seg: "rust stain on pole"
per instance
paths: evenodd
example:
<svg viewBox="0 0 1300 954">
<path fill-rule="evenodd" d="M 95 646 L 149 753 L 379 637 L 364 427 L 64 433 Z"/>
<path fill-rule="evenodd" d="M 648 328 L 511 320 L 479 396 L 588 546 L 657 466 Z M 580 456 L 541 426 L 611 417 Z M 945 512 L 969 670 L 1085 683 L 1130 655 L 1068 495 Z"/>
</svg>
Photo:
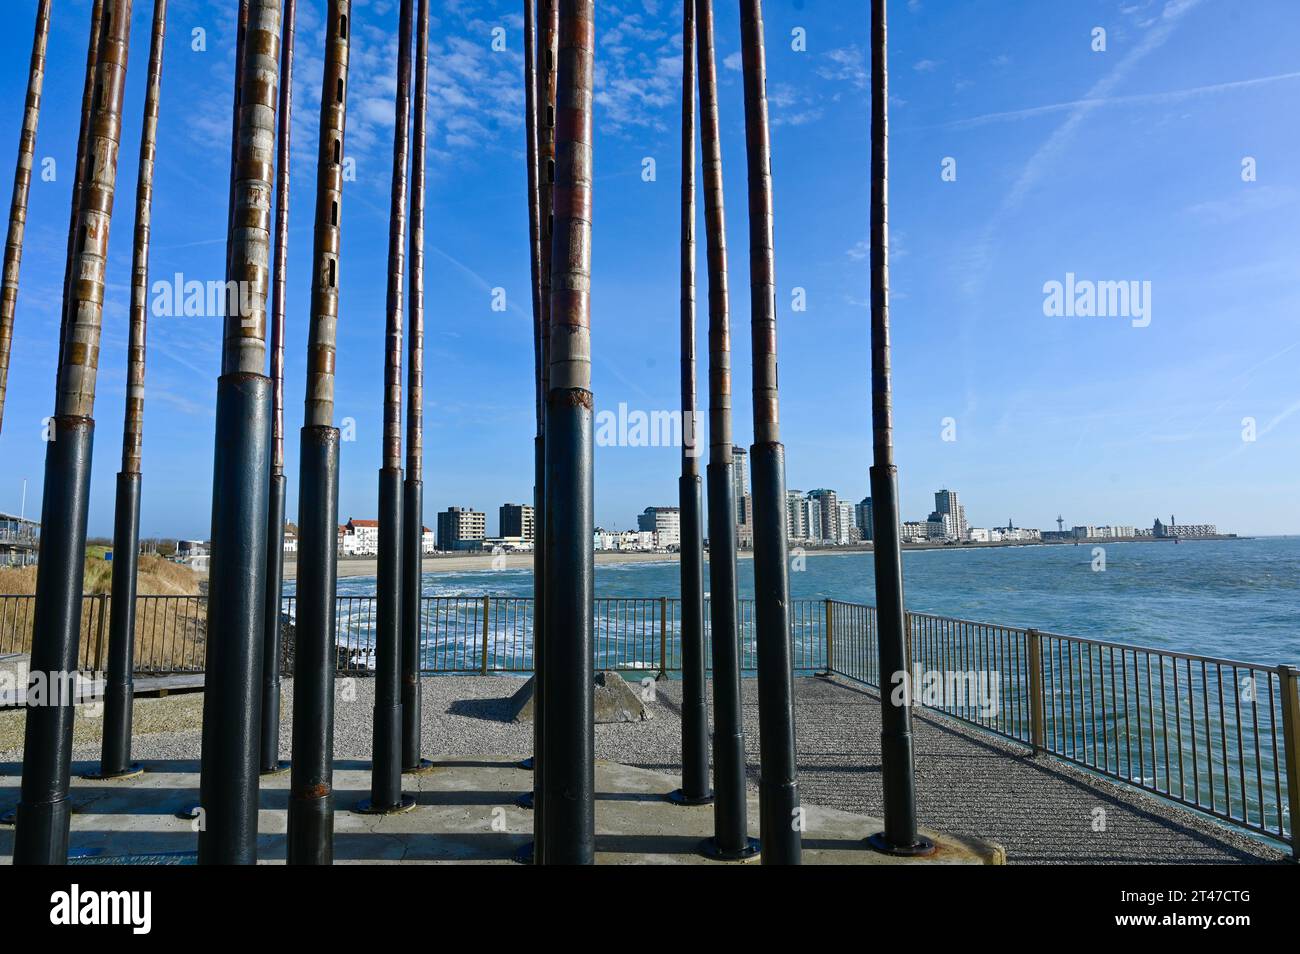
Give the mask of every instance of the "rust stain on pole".
<svg viewBox="0 0 1300 954">
<path fill-rule="evenodd" d="M 710 462 L 725 465 L 732 460 L 731 382 L 728 278 L 722 160 L 719 125 L 712 0 L 698 0 L 697 32 L 698 36 L 700 103 L 709 286 L 709 310 Z"/>
<path fill-rule="evenodd" d="M 333 424 L 338 295 L 340 235 L 346 102 L 351 23 L 350 0 L 329 0 L 320 122 L 317 195 L 313 257 L 314 267 L 308 350 L 305 425 L 309 427 L 329 427 Z"/>
<path fill-rule="evenodd" d="M 541 287 L 541 231 L 538 156 L 538 84 L 536 37 L 536 0 L 524 0 L 524 59 L 525 121 L 530 257 L 530 266 L 533 324 L 536 432 L 539 437 L 543 434 L 545 397 L 541 388 L 543 365 Z"/>
<path fill-rule="evenodd" d="M 231 252 L 227 268 L 227 295 L 222 374 L 264 374 L 266 363 L 266 309 L 270 267 L 270 220 L 276 146 L 276 120 L 280 42 L 280 5 L 278 0 L 252 0 L 242 56 L 239 113 L 239 144 L 235 175 L 235 197 L 231 231 Z"/>
<path fill-rule="evenodd" d="M 552 240 L 552 311 L 550 325 L 550 391 L 591 391 L 590 290 L 592 182 L 592 119 L 594 44 L 594 4 L 577 0 L 563 25 L 564 41 L 561 55 L 572 57 L 571 68 L 566 74 L 572 81 L 557 90 L 555 112 L 556 171 L 552 189 L 554 228 Z"/>
<path fill-rule="evenodd" d="M 75 165 L 75 174 L 71 201 L 59 336 L 56 381 L 61 378 L 69 309 L 71 301 L 71 286 L 82 190 L 84 185 L 86 166 L 86 146 L 89 134 L 100 37 L 102 30 L 104 0 L 95 0 L 92 8 L 79 132 Z"/>
<path fill-rule="evenodd" d="M 276 476 L 284 473 L 284 387 L 285 319 L 287 303 L 287 275 L 288 229 L 290 202 L 290 160 L 292 105 L 292 76 L 295 44 L 296 0 L 285 0 L 282 13 L 282 40 L 280 57 L 279 122 L 276 167 L 275 227 L 271 299 L 270 342 L 270 369 L 272 381 L 272 471 Z"/>
<path fill-rule="evenodd" d="M 60 371 L 56 415 L 92 419 L 93 415 L 102 320 L 106 259 L 115 190 L 122 107 L 130 36 L 131 0 L 110 0 L 105 5 L 100 38 L 86 156 L 86 172 L 78 215 L 70 299 L 67 303 L 67 326 L 64 336 L 63 366 Z"/>
<path fill-rule="evenodd" d="M 383 437 L 383 469 L 400 470 L 402 463 L 402 419 L 403 282 L 405 261 L 407 177 L 409 145 L 408 131 L 411 108 L 411 48 L 413 11 L 412 0 L 401 0 L 400 8 L 395 107 L 395 115 L 388 255 L 388 279 L 386 299 L 386 329 Z"/>
<path fill-rule="evenodd" d="M 136 199 L 129 330 L 126 407 L 123 434 L 122 473 L 139 474 L 141 469 L 144 400 L 151 214 L 163 56 L 166 28 L 167 0 L 155 0 L 144 110 L 142 123 Z"/>
<path fill-rule="evenodd" d="M 555 114 L 559 33 L 559 0 L 539 0 L 538 18 L 542 31 L 536 95 L 538 106 L 538 180 L 539 198 L 541 329 L 541 392 L 544 401 L 550 390 L 550 344 L 552 301 L 552 241 L 555 229 L 554 208 L 555 149 Z M 545 428 L 545 407 L 543 403 L 543 433 Z"/>
<path fill-rule="evenodd" d="M 0 427 L 2 427 L 20 270 L 35 145 L 43 88 L 50 17 L 51 0 L 40 0 L 37 10 L 23 120 L 15 171 L 0 293 Z"/>
<path fill-rule="evenodd" d="M 424 325 L 424 213 L 426 145 L 428 39 L 429 19 L 428 0 L 419 0 L 417 10 L 414 107 L 411 150 L 411 210 L 408 291 L 409 328 L 408 335 L 407 478 L 422 481 L 423 463 L 423 385 Z M 422 528 L 422 515 L 416 515 L 416 528 Z"/>
<path fill-rule="evenodd" d="M 741 0 L 742 59 L 749 189 L 752 373 L 754 440 L 758 445 L 779 443 L 779 421 L 773 208 L 770 130 L 766 89 L 766 61 L 761 3 L 757 0 Z"/>
<path fill-rule="evenodd" d="M 681 406 L 683 417 L 682 473 L 685 477 L 699 476 L 696 378 L 696 282 L 696 212 L 695 193 L 696 185 L 695 162 L 696 154 L 695 99 L 696 70 L 695 57 L 695 0 L 684 0 L 683 61 L 681 222 L 680 247 L 680 293 Z"/>
</svg>

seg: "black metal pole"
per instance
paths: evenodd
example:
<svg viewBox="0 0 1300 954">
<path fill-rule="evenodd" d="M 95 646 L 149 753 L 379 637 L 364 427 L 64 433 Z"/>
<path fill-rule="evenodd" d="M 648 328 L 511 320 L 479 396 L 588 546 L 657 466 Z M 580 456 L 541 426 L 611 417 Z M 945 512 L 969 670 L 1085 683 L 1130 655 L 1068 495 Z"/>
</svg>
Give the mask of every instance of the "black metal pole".
<svg viewBox="0 0 1300 954">
<path fill-rule="evenodd" d="M 288 769 L 288 763 L 279 759 L 281 717 L 280 713 L 281 699 L 282 603 L 284 564 L 283 544 L 286 507 L 286 479 L 283 473 L 272 472 L 269 484 L 268 517 L 266 553 L 266 590 L 264 606 L 264 621 L 265 637 L 263 657 L 261 698 L 261 732 L 259 752 L 259 770 L 261 774 L 275 774 Z"/>
<path fill-rule="evenodd" d="M 264 375 L 236 371 L 218 378 L 208 628 L 215 638 L 208 642 L 205 672 L 200 803 L 203 814 L 198 841 L 199 864 L 252 864 L 256 862 L 260 741 L 260 707 L 268 477 L 270 461 L 270 379 Z"/>
<path fill-rule="evenodd" d="M 545 718 L 543 794 L 544 825 L 543 864 L 593 864 L 595 853 L 595 797 L 593 649 L 594 554 L 593 409 L 590 368 L 590 271 L 593 152 L 592 121 L 595 26 L 594 0 L 560 0 L 556 95 L 556 123 L 548 405 L 546 412 L 546 467 L 547 533 L 545 617 Z"/>
<path fill-rule="evenodd" d="M 410 188 L 411 198 L 408 281 L 409 309 L 407 411 L 407 464 L 403 499 L 401 649 L 402 769 L 409 773 L 430 771 L 434 764 L 421 756 L 422 707 L 421 670 L 423 527 L 423 439 L 424 273 L 424 215 L 429 11 L 428 0 L 418 0 L 416 18 Z"/>
<path fill-rule="evenodd" d="M 386 814 L 411 809 L 415 800 L 401 792 L 401 770 L 402 718 L 400 693 L 401 671 L 400 618 L 401 601 L 400 586 L 402 532 L 402 472 L 400 468 L 384 468 L 379 474 L 379 528 L 377 577 L 378 581 L 375 656 L 376 660 L 373 726 L 371 796 L 356 807 L 359 812 L 370 814 Z"/>
<path fill-rule="evenodd" d="M 682 787 L 669 795 L 669 800 L 682 805 L 701 805 L 714 801 L 709 782 L 708 716 L 705 668 L 702 481 L 699 470 L 700 445 L 697 424 L 696 388 L 695 205 L 696 176 L 695 105 L 696 63 L 695 0 L 685 0 L 683 38 L 682 163 L 680 262 L 681 307 L 680 351 L 683 428 L 682 469 L 679 483 L 682 692 Z"/>
<path fill-rule="evenodd" d="M 100 767 L 94 778 L 122 778 L 137 774 L 142 770 L 131 762 L 131 735 L 133 708 L 133 659 L 141 490 L 141 474 L 124 472 L 117 475 L 113 545 L 112 592 L 109 607 L 109 634 L 103 719 L 103 732 Z"/>
<path fill-rule="evenodd" d="M 41 552 L 35 600 L 30 679 L 42 679 L 46 695 L 37 706 L 29 695 L 25 728 L 20 801 L 17 808 L 14 853 L 14 864 L 64 864 L 67 858 L 70 808 L 67 800 L 75 709 L 68 685 L 77 672 L 77 657 L 80 633 L 85 539 L 94 426 L 91 418 L 57 416 L 51 423 L 53 440 L 47 444 L 41 528 Z"/>
<path fill-rule="evenodd" d="M 748 837 L 745 746 L 741 700 L 741 677 L 736 570 L 737 549 L 731 407 L 730 330 L 725 216 L 712 0 L 697 0 L 697 39 L 709 289 L 710 461 L 707 468 L 710 609 L 713 659 L 715 834 L 702 848 L 710 856 L 733 861 L 750 858 L 758 853 L 758 841 Z"/>
<path fill-rule="evenodd" d="M 754 535 L 755 613 L 760 749 L 760 831 L 764 864 L 800 864 L 802 820 L 798 794 L 793 693 L 793 655 L 790 630 L 784 449 L 780 441 L 777 377 L 777 338 L 771 145 L 766 86 L 766 63 L 761 0 L 741 0 L 742 65 L 744 78 L 749 206 L 753 407 L 755 442 L 751 448 Z"/>
<path fill-rule="evenodd" d="M 20 801 L 16 811 L 15 864 L 63 864 L 67 861 L 70 771 L 84 574 L 86 526 L 94 426 L 94 411 L 107 253 L 115 188 L 122 105 L 131 24 L 131 0 L 109 0 L 92 31 L 98 30 L 94 77 L 86 86 L 98 90 L 86 125 L 88 153 L 97 157 L 93 166 L 89 162 L 73 201 L 77 226 L 73 231 L 68 272 L 73 278 L 65 290 L 55 411 L 47 444 L 42 511 L 42 544 L 37 576 Z"/>
<path fill-rule="evenodd" d="M 318 147 L 311 306 L 308 337 L 304 424 L 301 433 L 296 645 L 287 859 L 290 864 L 331 864 L 333 859 L 333 748 L 335 671 L 337 663 L 336 628 L 337 524 L 340 432 L 333 426 L 343 187 L 343 160 L 350 48 L 350 0 L 328 0 Z"/>
<path fill-rule="evenodd" d="M 301 432 L 298 585 L 294 671 L 291 782 L 288 816 L 287 861 L 291 864 L 332 864 L 334 807 L 332 783 L 336 614 L 337 505 L 339 430 L 329 426 L 305 426 Z"/>
<path fill-rule="evenodd" d="M 871 115 L 872 172 L 871 193 L 871 321 L 873 465 L 870 469 L 874 534 L 874 556 L 881 712 L 881 764 L 886 828 L 869 839 L 871 846 L 884 853 L 908 856 L 929 854 L 936 850 L 933 842 L 917 833 L 914 762 L 909 697 L 899 706 L 892 701 L 895 674 L 906 674 L 907 640 L 896 471 L 893 458 L 892 433 L 892 407 L 888 299 L 888 116 L 886 0 L 872 0 L 871 17 L 872 110 Z"/>
<path fill-rule="evenodd" d="M 202 817 L 197 844 L 200 864 L 251 864 L 256 863 L 266 580 L 267 527 L 272 448 L 272 381 L 266 374 L 266 305 L 270 279 L 271 161 L 279 80 L 280 0 L 251 0 L 239 71 L 237 159 L 232 176 L 233 213 L 229 223 L 227 281 L 240 283 L 241 293 L 231 297 L 224 322 L 222 372 L 217 382 L 208 627 L 214 636 L 207 648 L 200 789 Z"/>
<path fill-rule="evenodd" d="M 282 12 L 279 103 L 276 169 L 275 232 L 270 339 L 270 365 L 272 384 L 272 460 L 269 493 L 267 538 L 267 575 L 261 712 L 260 772 L 265 775 L 287 771 L 288 763 L 280 760 L 282 619 L 286 482 L 284 474 L 284 344 L 287 301 L 287 271 L 292 111 L 292 80 L 296 24 L 296 0 L 285 0 Z"/>
</svg>

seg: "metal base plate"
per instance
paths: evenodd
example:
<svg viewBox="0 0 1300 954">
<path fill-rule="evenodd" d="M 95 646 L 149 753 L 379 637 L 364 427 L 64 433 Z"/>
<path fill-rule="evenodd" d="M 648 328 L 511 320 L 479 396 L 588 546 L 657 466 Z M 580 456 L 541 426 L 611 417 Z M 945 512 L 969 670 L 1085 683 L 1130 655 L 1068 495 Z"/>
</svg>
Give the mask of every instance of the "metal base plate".
<svg viewBox="0 0 1300 954">
<path fill-rule="evenodd" d="M 259 770 L 259 774 L 264 777 L 280 775 L 288 771 L 291 766 L 290 762 L 281 760 L 277 762 L 275 767 L 269 770 L 263 769 Z"/>
<path fill-rule="evenodd" d="M 757 859 L 760 855 L 760 844 L 758 839 L 752 838 L 747 838 L 745 847 L 739 851 L 733 851 L 723 850 L 718 846 L 715 838 L 711 837 L 701 843 L 699 850 L 704 856 L 718 861 L 731 862 L 745 862 Z"/>
<path fill-rule="evenodd" d="M 884 833 L 880 832 L 869 837 L 866 842 L 872 849 L 883 854 L 901 857 L 922 857 L 934 854 L 938 849 L 933 841 L 921 835 L 917 835 L 917 842 L 910 846 L 896 846 L 887 841 Z"/>
<path fill-rule="evenodd" d="M 193 820 L 198 818 L 202 811 L 201 806 L 196 804 L 180 808 L 175 814 L 175 817 L 186 820 Z"/>
<path fill-rule="evenodd" d="M 84 780 L 97 780 L 114 781 L 134 779 L 144 774 L 145 768 L 138 763 L 132 763 L 125 772 L 111 774 L 95 773 L 89 773 L 83 774 L 79 777 Z"/>
<path fill-rule="evenodd" d="M 535 856 L 534 852 L 535 846 L 535 842 L 530 842 L 515 852 L 514 861 L 520 864 L 531 865 L 535 865 Z"/>
<path fill-rule="evenodd" d="M 432 761 L 422 758 L 416 767 L 408 768 L 404 768 L 401 774 L 426 774 L 435 770 L 437 767 Z"/>
<path fill-rule="evenodd" d="M 352 811 L 359 814 L 372 815 L 385 815 L 398 814 L 410 811 L 414 808 L 416 803 L 414 797 L 403 793 L 398 804 L 388 806 L 376 807 L 370 798 L 363 799 L 354 806 Z"/>
<path fill-rule="evenodd" d="M 523 794 L 516 799 L 515 805 L 521 809 L 532 810 L 535 806 L 535 799 L 534 792 L 530 791 Z"/>
<path fill-rule="evenodd" d="M 713 804 L 715 800 L 715 794 L 711 791 L 706 795 L 699 797 L 687 797 L 682 789 L 678 788 L 664 796 L 665 800 L 675 805 L 685 807 L 700 806 Z"/>
</svg>

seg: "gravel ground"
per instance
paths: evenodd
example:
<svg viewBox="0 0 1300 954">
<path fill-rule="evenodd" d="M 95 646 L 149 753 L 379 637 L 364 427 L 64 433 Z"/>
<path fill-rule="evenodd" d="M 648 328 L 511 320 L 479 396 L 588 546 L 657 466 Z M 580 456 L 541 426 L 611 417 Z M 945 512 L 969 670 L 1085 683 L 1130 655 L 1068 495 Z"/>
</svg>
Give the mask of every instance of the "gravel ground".
<svg viewBox="0 0 1300 954">
<path fill-rule="evenodd" d="M 1285 860 L 1283 852 L 1181 808 L 1118 786 L 1050 758 L 1030 758 L 1023 748 L 977 732 L 945 718 L 926 713 L 914 720 L 919 816 L 923 824 L 950 832 L 976 834 L 1003 844 L 1010 863 L 1253 863 Z M 801 794 L 810 803 L 879 816 L 883 812 L 879 776 L 879 701 L 874 693 L 845 680 L 796 679 L 796 715 Z M 426 678 L 423 682 L 423 734 L 426 756 L 531 753 L 532 725 L 505 722 L 509 696 L 523 684 L 518 678 L 469 676 Z M 649 722 L 596 726 L 596 757 L 676 774 L 680 770 L 680 682 L 658 682 Z M 145 720 L 160 730 L 172 709 L 185 728 L 139 735 L 134 743 L 134 757 L 144 761 L 199 758 L 200 738 L 193 695 L 137 702 L 137 723 L 141 706 L 158 707 Z M 369 758 L 374 683 L 368 679 L 340 680 L 336 716 L 335 755 L 341 759 Z M 758 749 L 756 682 L 744 682 L 743 692 L 750 784 L 756 786 Z M 289 757 L 292 682 L 285 681 L 281 757 Z M 16 772 L 22 753 L 0 751 L 0 773 Z M 97 760 L 98 745 L 78 743 L 73 759 Z"/>
</svg>

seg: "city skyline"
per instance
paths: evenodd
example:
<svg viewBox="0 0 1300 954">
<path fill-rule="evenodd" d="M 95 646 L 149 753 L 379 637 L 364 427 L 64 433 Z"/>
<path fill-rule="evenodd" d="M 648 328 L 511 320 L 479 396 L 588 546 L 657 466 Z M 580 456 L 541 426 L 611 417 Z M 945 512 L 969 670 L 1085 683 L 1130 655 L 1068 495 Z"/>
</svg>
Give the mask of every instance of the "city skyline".
<svg viewBox="0 0 1300 954">
<path fill-rule="evenodd" d="M 923 2 L 902 5 L 891 23 L 895 429 L 902 513 L 923 518 L 944 481 L 1028 526 L 1051 527 L 1064 508 L 1144 524 L 1152 514 L 1187 512 L 1248 535 L 1300 531 L 1300 512 L 1285 502 L 1300 453 L 1300 411 L 1287 358 L 1300 343 L 1277 333 L 1297 310 L 1300 129 L 1278 122 L 1300 85 L 1294 62 L 1300 27 L 1283 0 L 1232 7 L 1201 0 L 1164 3 L 1113 1 L 1072 9 L 1008 2 L 1016 33 L 974 8 Z M 428 238 L 429 324 L 425 519 L 470 497 L 529 499 L 532 420 L 527 244 L 518 82 L 523 37 L 518 15 L 482 1 L 437 8 L 432 41 Z M 783 170 L 775 191 L 783 429 L 789 487 L 857 487 L 845 500 L 864 497 L 870 438 L 866 417 L 867 162 L 866 21 L 846 27 L 833 10 L 774 6 L 767 12 L 774 160 Z M 596 104 L 598 215 L 640 226 L 599 232 L 593 376 L 597 410 L 676 411 L 676 244 L 644 237 L 676 235 L 678 166 L 674 153 L 678 5 L 601 4 L 601 63 Z M 358 5 L 348 149 L 358 174 L 345 185 L 347 234 L 339 331 L 338 416 L 355 424 L 341 456 L 340 512 L 371 510 L 380 455 L 383 272 L 379 259 L 387 224 L 391 9 Z M 234 22 L 227 4 L 196 2 L 174 9 L 160 117 L 151 285 L 221 277 L 226 202 L 194 202 L 203 185 L 228 175 L 229 102 L 210 89 L 229 90 Z M 39 513 L 44 419 L 50 414 L 66 217 L 81 79 L 73 69 L 47 76 L 19 297 L 0 480 L 0 510 L 16 512 Z M 218 319 L 151 315 L 141 534 L 193 538 L 208 534 Z M 632 443 L 596 446 L 596 522 L 626 527 L 647 499 L 672 501 L 679 450 Z M 122 217 L 110 235 L 100 396 L 95 411 L 102 435 L 118 432 L 123 408 L 131 230 Z M 717 12 L 729 243 L 745 248 L 744 155 L 736 9 L 721 4 Z M 291 225 L 285 431 L 298 433 L 312 232 L 306 213 Z M 1050 315 L 1044 288 L 1150 281 L 1134 319 Z M 320 69 L 302 68 L 295 77 L 294 209 L 311 209 Z M 82 58 L 89 0 L 71 0 L 54 13 L 49 47 L 53 63 Z M 89 532 L 106 537 L 113 526 L 113 454 L 95 454 Z M 135 168 L 144 73 L 128 74 L 120 166 Z M 738 361 L 734 384 L 737 446 L 749 444 L 749 367 Z M 0 122 L 18 128 L 24 76 L 19 68 L 3 74 Z M 26 62 L 32 12 L 24 7 L 1 42 L 9 63 Z M 741 256 L 731 263 L 733 330 L 746 330 L 749 288 Z M 299 31 L 319 45 L 320 10 L 304 3 Z M 297 507 L 297 459 L 288 455 L 289 513 Z M 1091 49 L 1095 26 L 1107 28 L 1107 49 Z M 804 29 L 805 51 L 777 40 Z M 136 5 L 136 32 L 147 33 L 148 8 Z M 0 164 L 13 162 L 13 137 L 0 143 Z M 134 189 L 125 176 L 118 204 L 129 209 Z M 493 50 L 494 28 L 504 28 L 504 50 Z"/>
</svg>

